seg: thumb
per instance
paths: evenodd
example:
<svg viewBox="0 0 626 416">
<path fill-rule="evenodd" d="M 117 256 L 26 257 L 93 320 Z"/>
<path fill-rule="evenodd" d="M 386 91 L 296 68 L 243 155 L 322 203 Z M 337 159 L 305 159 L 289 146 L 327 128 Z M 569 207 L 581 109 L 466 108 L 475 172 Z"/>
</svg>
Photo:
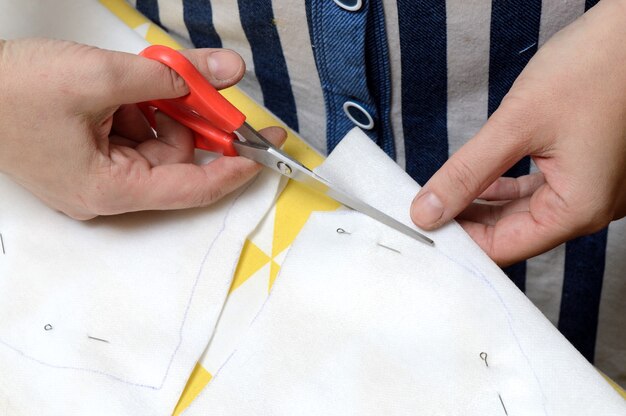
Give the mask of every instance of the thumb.
<svg viewBox="0 0 626 416">
<path fill-rule="evenodd" d="M 115 106 L 140 102 L 156 99 L 163 99 L 180 97 L 188 93 L 188 89 L 183 79 L 173 70 L 161 63 L 141 56 L 119 52 L 106 51 L 106 87 L 101 96 L 103 100 L 102 104 L 106 106 Z M 180 51 L 199 71 L 212 85 L 218 89 L 229 87 L 241 79 L 245 70 L 245 65 L 241 57 L 233 51 L 226 49 L 193 49 Z"/>
<path fill-rule="evenodd" d="M 529 146 L 532 132 L 528 125 L 524 125 L 520 122 L 521 118 L 515 117 L 501 106 L 492 116 L 475 137 L 458 150 L 430 179 L 413 200 L 411 208 L 411 217 L 415 224 L 426 230 L 436 229 L 457 216 L 492 183 L 524 156 L 529 154 Z"/>
</svg>

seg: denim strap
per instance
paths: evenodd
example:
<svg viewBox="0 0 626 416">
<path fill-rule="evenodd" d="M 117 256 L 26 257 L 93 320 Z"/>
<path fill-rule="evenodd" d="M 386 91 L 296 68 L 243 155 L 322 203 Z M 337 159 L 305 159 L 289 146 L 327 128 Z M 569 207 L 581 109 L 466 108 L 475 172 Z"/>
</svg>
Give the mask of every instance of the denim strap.
<svg viewBox="0 0 626 416">
<path fill-rule="evenodd" d="M 365 108 L 374 120 L 374 128 L 366 131 L 370 138 L 388 153 L 392 158 L 396 155 L 391 124 L 389 120 L 391 89 L 388 49 L 384 25 L 384 16 L 381 2 L 377 1 L 363 0 L 363 6 L 357 11 L 348 11 L 329 0 L 307 0 L 306 3 L 311 41 L 325 101 L 327 121 L 327 150 L 331 151 L 354 125 L 344 114 L 343 106 L 346 101 L 353 101 Z"/>
</svg>

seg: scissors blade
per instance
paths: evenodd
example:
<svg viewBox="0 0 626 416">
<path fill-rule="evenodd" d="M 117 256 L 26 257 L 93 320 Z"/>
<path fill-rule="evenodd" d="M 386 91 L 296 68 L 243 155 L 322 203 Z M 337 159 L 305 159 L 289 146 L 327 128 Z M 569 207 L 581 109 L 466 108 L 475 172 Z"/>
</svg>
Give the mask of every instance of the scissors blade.
<svg viewBox="0 0 626 416">
<path fill-rule="evenodd" d="M 388 215 L 366 203 L 332 186 L 332 184 L 274 146 L 246 123 L 235 132 L 244 141 L 237 141 L 233 143 L 239 155 L 252 159 L 281 174 L 306 185 L 315 190 L 352 209 L 360 212 L 412 238 L 432 246 L 434 241 L 416 230 L 400 222 Z"/>
</svg>

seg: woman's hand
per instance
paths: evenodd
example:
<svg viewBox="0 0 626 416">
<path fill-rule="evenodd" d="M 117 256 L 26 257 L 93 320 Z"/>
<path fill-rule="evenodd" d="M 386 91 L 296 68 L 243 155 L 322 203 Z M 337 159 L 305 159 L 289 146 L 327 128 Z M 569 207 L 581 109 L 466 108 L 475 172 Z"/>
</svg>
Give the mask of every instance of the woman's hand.
<svg viewBox="0 0 626 416">
<path fill-rule="evenodd" d="M 499 264 L 504 265 L 542 253 L 569 239 L 596 231 L 606 226 L 610 221 L 626 216 L 626 0 L 603 0 L 597 6 L 552 38 L 531 60 L 499 107 L 479 133 L 455 154 L 427 183 L 414 200 L 411 210 L 413 221 L 423 229 L 435 229 L 458 215 L 459 222 L 481 247 Z M 526 154 L 531 156 L 540 172 L 515 179 L 499 177 Z M 489 204 L 471 202 L 476 198 L 498 202 Z"/>
<path fill-rule="evenodd" d="M 206 165 L 193 165 L 194 146 L 191 131 L 164 115 L 157 112 L 158 130 L 155 134 L 134 103 L 155 99 L 173 98 L 185 95 L 188 91 L 184 81 L 164 64 L 131 54 L 108 51 L 74 43 L 43 39 L 0 42 L 0 170 L 28 189 L 50 206 L 78 219 L 89 219 L 95 216 L 142 210 L 174 209 L 208 205 L 249 181 L 261 167 L 255 163 L 242 157 L 221 157 Z M 231 51 L 216 49 L 199 49 L 182 52 L 217 89 L 227 87 L 239 81 L 246 68 L 239 55 Z M 265 130 L 266 137 L 276 143 L 283 142 L 285 132 L 276 128 Z"/>
</svg>

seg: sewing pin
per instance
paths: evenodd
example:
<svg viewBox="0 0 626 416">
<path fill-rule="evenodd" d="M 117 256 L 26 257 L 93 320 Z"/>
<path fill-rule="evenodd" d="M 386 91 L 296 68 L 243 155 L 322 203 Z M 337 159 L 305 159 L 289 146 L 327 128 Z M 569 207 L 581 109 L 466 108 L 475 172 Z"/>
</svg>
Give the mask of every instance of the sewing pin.
<svg viewBox="0 0 626 416">
<path fill-rule="evenodd" d="M 377 243 L 377 245 L 386 249 L 390 250 L 399 254 L 401 254 L 402 253 L 398 250 L 388 246 L 384 245 L 380 243 Z"/>
<path fill-rule="evenodd" d="M 503 402 L 501 395 L 498 392 L 498 396 L 505 413 L 506 416 L 508 416 L 508 413 L 506 408 Z"/>
<path fill-rule="evenodd" d="M 485 363 L 486 367 L 488 367 L 488 363 L 487 360 L 488 354 L 485 352 L 481 352 L 479 356 L 480 356 L 480 357 Z"/>
<path fill-rule="evenodd" d="M 89 335 L 87 335 L 88 338 L 94 340 L 100 341 L 102 342 L 109 343 L 109 341 L 108 340 L 100 339 L 102 338 L 93 337 Z"/>
</svg>

